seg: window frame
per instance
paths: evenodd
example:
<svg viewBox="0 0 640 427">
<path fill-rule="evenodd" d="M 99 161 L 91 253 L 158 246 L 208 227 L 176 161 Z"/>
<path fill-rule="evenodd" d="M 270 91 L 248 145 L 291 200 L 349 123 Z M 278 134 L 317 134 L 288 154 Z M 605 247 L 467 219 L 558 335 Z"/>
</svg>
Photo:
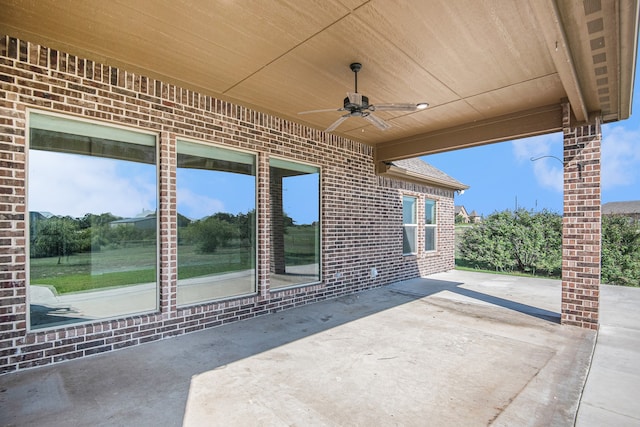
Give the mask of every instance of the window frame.
<svg viewBox="0 0 640 427">
<path fill-rule="evenodd" d="M 258 275 L 260 260 L 258 259 L 259 249 L 258 245 L 260 232 L 259 229 L 259 217 L 260 217 L 258 196 L 259 186 L 259 153 L 215 144 L 206 143 L 207 142 L 179 136 L 176 140 L 176 210 L 175 214 L 177 223 L 178 215 L 178 205 L 180 195 L 178 189 L 179 183 L 177 174 L 178 168 L 177 155 L 182 154 L 179 150 L 179 144 L 183 143 L 188 147 L 193 148 L 198 145 L 198 149 L 206 150 L 210 148 L 214 151 L 225 151 L 242 155 L 252 156 L 254 161 L 253 165 L 254 169 L 254 222 L 253 227 L 255 231 L 254 241 L 253 256 L 255 261 L 253 277 L 253 288 L 250 292 L 191 302 L 177 304 L 177 308 L 183 308 L 216 302 L 224 301 L 253 296 L 257 295 L 259 286 L 258 279 Z M 176 271 L 179 275 L 179 246 L 176 240 Z M 178 298 L 179 289 L 176 289 L 176 298 Z M 179 279 L 176 279 L 176 285 L 179 286 Z M 176 229 L 179 229 L 176 222 Z M 214 156 L 210 159 L 216 159 Z"/>
<path fill-rule="evenodd" d="M 437 243 L 438 231 L 438 206 L 437 200 L 424 197 L 424 246 L 423 248 L 426 253 L 430 253 L 437 252 L 438 247 Z M 427 241 L 427 230 L 432 228 L 433 232 L 433 249 L 427 248 L 428 239 Z M 433 218 L 431 223 L 427 223 L 427 219 L 428 205 L 431 204 L 432 208 Z"/>
<path fill-rule="evenodd" d="M 417 255 L 419 251 L 418 242 L 419 241 L 418 236 L 418 205 L 419 197 L 414 195 L 402 194 L 402 229 L 403 243 L 402 248 L 403 256 L 413 256 Z M 413 200 L 412 211 L 413 222 L 409 223 L 405 223 L 405 202 L 409 199 Z M 413 246 L 413 252 L 405 252 L 405 238 L 408 242 L 407 236 L 410 235 L 405 231 L 410 228 L 413 229 L 413 245 L 409 244 L 409 247 Z"/>
<path fill-rule="evenodd" d="M 39 332 L 49 329 L 76 327 L 103 321 L 107 321 L 145 314 L 155 314 L 161 311 L 160 299 L 161 291 L 161 220 L 160 205 L 161 198 L 160 137 L 158 133 L 143 129 L 125 126 L 115 123 L 91 119 L 68 113 L 63 114 L 55 112 L 31 108 L 27 108 L 25 124 L 25 209 L 26 213 L 25 218 L 25 272 L 26 328 L 27 332 Z M 129 135 L 133 139 L 122 141 L 131 144 L 136 144 L 135 139 L 153 138 L 153 143 L 155 160 L 153 164 L 155 168 L 155 209 L 156 213 L 155 236 L 155 276 L 154 309 L 134 311 L 97 318 L 88 319 L 69 323 L 52 323 L 33 326 L 31 316 L 32 297 L 31 286 L 31 218 L 29 206 L 29 188 L 31 137 L 31 129 L 47 129 L 34 126 L 35 115 L 40 116 L 44 123 L 58 119 L 65 121 L 69 124 L 74 121 L 81 130 L 90 129 L 95 126 L 112 129 L 116 134 L 114 140 L 117 140 L 119 135 Z M 86 132 L 76 132 L 75 135 L 90 136 Z M 137 143 L 143 145 L 151 146 L 151 144 Z"/>
<path fill-rule="evenodd" d="M 294 165 L 298 165 L 299 171 L 303 171 L 313 169 L 317 170 L 318 180 L 318 191 L 317 195 L 318 207 L 318 222 L 316 239 L 317 251 L 317 257 L 318 279 L 313 281 L 293 284 L 286 286 L 273 287 L 270 283 L 270 292 L 278 292 L 300 287 L 312 286 L 322 283 L 323 277 L 323 226 L 322 215 L 323 211 L 322 206 L 323 199 L 322 184 L 323 170 L 321 166 L 317 164 L 279 156 L 273 156 L 269 155 L 267 161 L 270 172 L 272 166 L 276 167 L 285 166 L 289 164 Z M 271 255 L 264 261 L 271 265 L 272 260 Z M 269 225 L 269 234 L 272 235 L 271 222 Z M 273 274 L 270 270 L 269 277 Z"/>
</svg>

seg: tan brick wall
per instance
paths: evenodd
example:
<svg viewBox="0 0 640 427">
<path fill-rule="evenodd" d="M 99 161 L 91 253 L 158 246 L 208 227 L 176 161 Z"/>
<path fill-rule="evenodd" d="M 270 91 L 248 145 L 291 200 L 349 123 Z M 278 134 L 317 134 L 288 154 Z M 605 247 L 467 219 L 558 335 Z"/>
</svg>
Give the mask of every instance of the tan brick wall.
<svg viewBox="0 0 640 427">
<path fill-rule="evenodd" d="M 454 268 L 454 204 L 452 191 L 403 182 L 375 175 L 371 147 L 142 76 L 7 37 L 0 37 L 0 257 L 0 371 L 4 372 L 72 359 L 190 332 L 391 283 L 400 280 Z M 159 312 L 33 332 L 28 331 L 26 321 L 26 258 L 25 137 L 27 108 L 52 111 L 158 133 L 159 145 L 159 217 L 160 225 Z M 180 308 L 176 306 L 177 272 L 176 141 L 179 136 L 228 147 L 252 151 L 258 155 L 258 293 L 253 296 Z M 269 291 L 270 218 L 269 205 L 269 158 L 270 154 L 321 166 L 322 283 L 274 292 Z M 438 253 L 402 257 L 402 222 L 401 199 L 403 192 L 433 199 L 438 200 Z M 374 266 L 379 275 L 374 278 L 369 273 Z"/>
</svg>

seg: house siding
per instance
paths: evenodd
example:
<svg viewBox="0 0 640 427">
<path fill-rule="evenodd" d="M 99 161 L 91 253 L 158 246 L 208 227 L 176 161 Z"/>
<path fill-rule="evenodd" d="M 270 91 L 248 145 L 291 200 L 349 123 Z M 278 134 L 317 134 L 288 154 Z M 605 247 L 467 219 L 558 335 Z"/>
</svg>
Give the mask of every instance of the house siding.
<svg viewBox="0 0 640 427">
<path fill-rule="evenodd" d="M 179 335 L 437 272 L 454 268 L 454 203 L 452 190 L 404 182 L 375 174 L 372 147 L 143 76 L 8 37 L 0 37 L 0 266 L 0 373 L 78 358 Z M 27 259 L 26 154 L 27 114 L 28 109 L 55 112 L 156 133 L 159 147 L 159 235 L 159 312 L 29 332 L 27 324 Z M 257 153 L 257 179 L 258 239 L 257 294 L 250 296 L 186 307 L 177 307 L 177 235 L 176 142 L 179 137 Z M 270 292 L 269 285 L 271 240 L 269 159 L 270 155 L 316 165 L 321 168 L 322 277 L 321 283 Z M 418 218 L 424 218 L 424 197 L 438 202 L 438 252 L 407 257 L 402 255 L 402 194 L 420 196 Z M 420 232 L 419 247 L 424 248 L 424 236 Z M 371 274 L 372 267 L 378 271 L 377 277 Z"/>
</svg>

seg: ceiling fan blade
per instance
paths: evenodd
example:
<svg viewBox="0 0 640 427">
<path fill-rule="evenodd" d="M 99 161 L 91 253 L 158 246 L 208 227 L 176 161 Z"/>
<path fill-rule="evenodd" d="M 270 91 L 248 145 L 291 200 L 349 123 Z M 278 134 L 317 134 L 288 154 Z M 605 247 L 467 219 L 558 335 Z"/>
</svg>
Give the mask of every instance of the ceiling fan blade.
<svg viewBox="0 0 640 427">
<path fill-rule="evenodd" d="M 347 95 L 349 99 L 350 103 L 360 106 L 362 105 L 362 96 L 360 93 L 354 92 L 356 93 L 348 92 Z"/>
<path fill-rule="evenodd" d="M 370 106 L 370 111 L 415 111 L 418 109 L 417 104 L 407 103 L 390 103 L 386 104 L 378 104 Z"/>
<path fill-rule="evenodd" d="M 385 130 L 389 129 L 391 126 L 389 123 L 376 116 L 373 114 L 366 114 L 368 115 L 363 115 L 363 119 L 364 118 L 373 124 L 379 129 L 384 131 Z"/>
<path fill-rule="evenodd" d="M 334 130 L 344 121 L 351 116 L 351 114 L 347 114 L 345 115 L 344 115 L 339 118 L 326 129 L 325 128 L 325 132 L 330 132 Z"/>
<path fill-rule="evenodd" d="M 300 112 L 296 113 L 301 115 L 305 114 L 308 114 L 324 112 L 330 112 L 341 111 L 345 110 L 342 108 L 336 109 L 336 108 L 333 108 L 329 109 L 324 109 L 312 110 Z"/>
</svg>

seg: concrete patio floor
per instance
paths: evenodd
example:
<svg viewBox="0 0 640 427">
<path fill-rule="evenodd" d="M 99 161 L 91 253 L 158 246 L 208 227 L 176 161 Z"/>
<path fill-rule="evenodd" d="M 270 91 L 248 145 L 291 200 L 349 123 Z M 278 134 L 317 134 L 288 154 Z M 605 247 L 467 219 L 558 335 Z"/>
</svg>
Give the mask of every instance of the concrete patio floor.
<svg viewBox="0 0 640 427">
<path fill-rule="evenodd" d="M 640 300 L 640 289 L 603 287 L 601 333 L 559 325 L 560 281 L 451 271 L 165 340 L 92 357 L 0 376 L 0 425 L 77 426 L 285 426 L 390 426 L 572 426 L 577 416 L 579 427 L 640 424 L 640 414 L 632 400 L 639 395 L 640 316 L 636 313 Z"/>
</svg>

